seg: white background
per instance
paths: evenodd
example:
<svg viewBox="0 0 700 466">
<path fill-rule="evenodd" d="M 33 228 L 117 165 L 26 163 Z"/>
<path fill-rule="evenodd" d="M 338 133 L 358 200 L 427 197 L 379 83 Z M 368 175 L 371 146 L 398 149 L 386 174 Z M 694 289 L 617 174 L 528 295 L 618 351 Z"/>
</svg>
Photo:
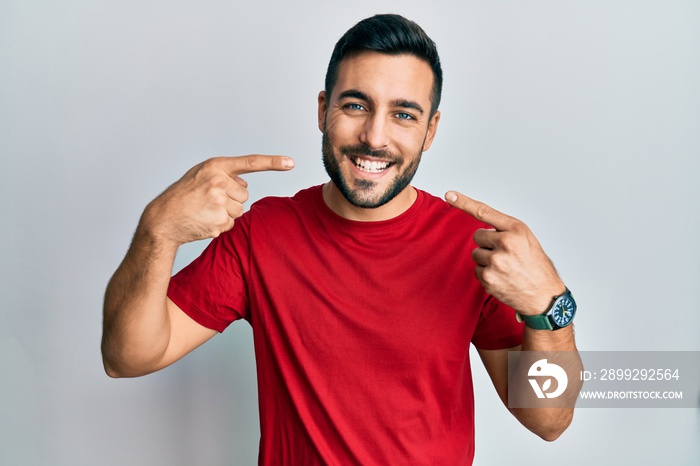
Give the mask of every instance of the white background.
<svg viewBox="0 0 700 466">
<path fill-rule="evenodd" d="M 102 371 L 99 350 L 102 296 L 108 279 L 124 255 L 143 207 L 191 166 L 211 156 L 260 152 L 292 155 L 298 163 L 293 172 L 249 175 L 252 200 L 268 195 L 287 195 L 326 180 L 320 161 L 320 134 L 316 126 L 316 99 L 334 43 L 354 23 L 377 12 L 397 12 L 417 21 L 439 45 L 445 74 L 442 119 L 435 144 L 425 155 L 415 185 L 438 195 L 454 188 L 526 221 L 536 233 L 579 302 L 577 341 L 582 350 L 700 350 L 700 187 L 700 4 L 696 1 L 402 1 L 306 2 L 65 1 L 1 0 L 0 5 L 0 209 L 0 465 L 255 465 L 259 432 L 251 331 L 241 322 L 167 370 L 141 379 L 111 380 Z M 546 443 L 520 426 L 500 404 L 479 362 L 475 362 L 477 410 L 477 465 L 696 465 L 700 463 L 700 417 L 698 409 L 578 410 L 571 428 L 555 443 Z M 180 267 L 196 256 L 202 243 L 182 248 L 176 266 Z"/>
</svg>

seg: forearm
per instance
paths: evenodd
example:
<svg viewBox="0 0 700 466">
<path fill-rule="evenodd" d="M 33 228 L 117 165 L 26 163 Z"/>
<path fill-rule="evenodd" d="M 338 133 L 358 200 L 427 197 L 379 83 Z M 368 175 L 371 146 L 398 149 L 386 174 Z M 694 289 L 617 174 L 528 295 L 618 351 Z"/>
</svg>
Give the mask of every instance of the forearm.
<svg viewBox="0 0 700 466">
<path fill-rule="evenodd" d="M 167 290 L 177 246 L 158 239 L 156 235 L 145 226 L 142 218 L 131 245 L 123 261 L 109 282 L 105 295 L 102 346 L 102 356 L 106 372 L 112 377 L 143 375 L 158 369 L 158 362 L 164 355 L 170 341 L 170 325 L 167 309 Z"/>
<path fill-rule="evenodd" d="M 576 347 L 575 343 L 573 325 L 553 331 L 549 330 L 536 330 L 525 326 L 524 330 L 522 346 L 522 351 L 576 351 Z"/>
<path fill-rule="evenodd" d="M 546 352 L 548 362 L 556 364 L 563 368 L 568 376 L 568 384 L 565 393 L 557 400 L 560 407 L 524 408 L 510 408 L 511 412 L 524 426 L 544 439 L 550 441 L 554 440 L 562 434 L 572 421 L 575 401 L 582 384 L 576 376 L 582 368 L 575 344 L 573 325 L 564 328 L 555 331 L 545 330 L 536 330 L 525 327 L 521 351 L 530 352 L 539 352 L 533 357 L 521 357 L 520 364 L 511 375 L 511 385 L 509 389 L 519 393 L 532 394 L 532 389 L 528 381 L 528 371 L 535 359 L 542 357 L 541 352 Z"/>
</svg>

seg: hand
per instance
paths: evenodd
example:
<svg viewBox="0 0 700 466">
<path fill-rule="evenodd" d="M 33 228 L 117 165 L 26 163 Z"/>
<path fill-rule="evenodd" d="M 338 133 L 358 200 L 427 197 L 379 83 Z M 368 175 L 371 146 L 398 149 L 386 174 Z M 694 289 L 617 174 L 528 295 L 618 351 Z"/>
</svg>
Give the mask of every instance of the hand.
<svg viewBox="0 0 700 466">
<path fill-rule="evenodd" d="M 241 174 L 264 171 L 285 171 L 293 168 L 294 162 L 290 157 L 261 155 L 260 154 L 235 157 L 219 157 L 210 159 L 191 168 L 184 176 L 165 191 L 148 206 L 142 219 L 142 226 L 158 239 L 176 247 L 189 242 L 218 236 L 233 227 L 235 219 L 243 215 L 243 204 L 248 199 L 247 182 L 240 178 Z"/>
<path fill-rule="evenodd" d="M 476 264 L 476 275 L 486 292 L 524 315 L 538 315 L 546 311 L 553 297 L 564 292 L 565 288 L 554 267 L 536 238 L 527 226 L 519 220 L 502 213 L 480 202 L 474 200 L 451 190 L 445 197 L 449 204 L 466 212 L 482 222 L 492 225 L 495 229 L 478 229 L 474 235 L 474 240 L 479 247 L 472 252 L 472 258 Z"/>
</svg>

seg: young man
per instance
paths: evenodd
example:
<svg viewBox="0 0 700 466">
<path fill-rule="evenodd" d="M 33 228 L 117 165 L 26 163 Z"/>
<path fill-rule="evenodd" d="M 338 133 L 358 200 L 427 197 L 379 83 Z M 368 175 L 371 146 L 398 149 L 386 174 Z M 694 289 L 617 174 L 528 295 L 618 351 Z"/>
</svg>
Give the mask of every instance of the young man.
<svg viewBox="0 0 700 466">
<path fill-rule="evenodd" d="M 339 40 L 330 59 L 325 88 L 318 96 L 318 125 L 323 134 L 323 161 L 331 181 L 302 191 L 291 198 L 265 198 L 243 213 L 247 184 L 238 175 L 256 171 L 292 169 L 294 162 L 289 157 L 257 155 L 211 159 L 193 168 L 145 208 L 131 247 L 106 289 L 102 354 L 108 375 L 115 377 L 140 376 L 168 366 L 242 317 L 252 325 L 257 363 L 261 427 L 260 464 L 280 465 L 363 464 L 471 464 L 474 452 L 473 399 L 469 346 L 474 343 L 503 402 L 508 391 L 508 349 L 576 351 L 571 325 L 553 330 L 525 327 L 515 319 L 516 312 L 535 322 L 568 292 L 534 236 L 523 223 L 453 191 L 446 194 L 447 203 L 411 186 L 422 152 L 429 149 L 438 128 L 442 73 L 435 45 L 417 24 L 395 15 L 378 15 L 358 23 Z M 525 426 L 549 441 L 557 437 L 571 422 L 572 408 L 511 410 Z M 214 237 L 206 252 L 172 279 L 170 275 L 177 247 L 187 242 Z"/>
</svg>

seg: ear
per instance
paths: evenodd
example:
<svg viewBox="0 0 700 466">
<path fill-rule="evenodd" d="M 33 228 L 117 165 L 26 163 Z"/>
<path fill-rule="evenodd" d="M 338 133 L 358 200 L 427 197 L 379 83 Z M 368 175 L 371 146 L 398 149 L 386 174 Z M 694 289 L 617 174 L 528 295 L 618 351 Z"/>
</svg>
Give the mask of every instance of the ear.
<svg viewBox="0 0 700 466">
<path fill-rule="evenodd" d="M 326 92 L 323 90 L 318 93 L 318 126 L 320 131 L 323 132 L 324 130 L 327 108 Z"/>
<path fill-rule="evenodd" d="M 423 145 L 423 151 L 427 151 L 430 147 L 437 131 L 438 125 L 440 118 L 440 111 L 436 111 L 434 115 L 430 119 L 427 130 L 425 139 Z"/>
</svg>

